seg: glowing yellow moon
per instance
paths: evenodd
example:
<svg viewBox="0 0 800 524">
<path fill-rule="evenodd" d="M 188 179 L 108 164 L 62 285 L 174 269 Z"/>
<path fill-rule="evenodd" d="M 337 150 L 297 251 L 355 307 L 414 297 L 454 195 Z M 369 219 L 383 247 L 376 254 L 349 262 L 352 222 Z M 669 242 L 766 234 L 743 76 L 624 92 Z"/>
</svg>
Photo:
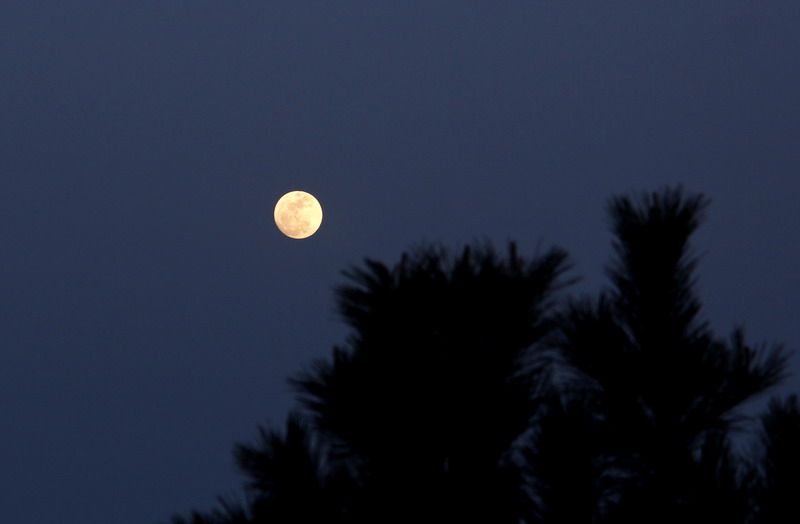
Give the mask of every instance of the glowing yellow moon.
<svg viewBox="0 0 800 524">
<path fill-rule="evenodd" d="M 320 226 L 322 221 L 322 208 L 316 198 L 310 194 L 302 191 L 292 191 L 282 196 L 278 201 L 274 209 L 274 220 L 279 230 L 288 237 L 296 239 L 304 239 L 314 234 Z"/>
</svg>

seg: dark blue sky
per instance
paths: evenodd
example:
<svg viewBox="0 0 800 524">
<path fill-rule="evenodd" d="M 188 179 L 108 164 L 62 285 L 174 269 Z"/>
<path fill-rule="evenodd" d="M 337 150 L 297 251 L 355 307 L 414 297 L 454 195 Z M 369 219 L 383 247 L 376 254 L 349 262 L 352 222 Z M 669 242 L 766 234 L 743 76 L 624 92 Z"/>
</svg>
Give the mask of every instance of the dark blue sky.
<svg viewBox="0 0 800 524">
<path fill-rule="evenodd" d="M 517 241 L 523 254 L 558 243 L 572 254 L 577 292 L 596 292 L 604 283 L 602 269 L 611 253 L 603 208 L 610 195 L 679 183 L 712 197 L 709 218 L 695 239 L 704 312 L 721 337 L 743 322 L 750 340 L 800 345 L 797 317 L 800 301 L 800 3 L 732 0 L 651 2 L 473 1 L 324 1 L 4 0 L 0 8 L 0 218 L 0 522 L 130 524 L 166 520 L 172 513 L 213 506 L 215 496 L 239 490 L 230 452 L 233 443 L 253 439 L 258 423 L 280 424 L 292 399 L 284 380 L 347 336 L 333 309 L 331 288 L 343 281 L 338 272 L 366 255 L 393 263 L 402 251 L 427 239 L 453 246 L 474 240 Z M 272 221 L 272 207 L 279 196 L 293 188 L 312 192 L 324 206 L 325 220 L 316 236 L 298 242 L 280 235 Z M 784 389 L 800 391 L 798 373 Z"/>
</svg>

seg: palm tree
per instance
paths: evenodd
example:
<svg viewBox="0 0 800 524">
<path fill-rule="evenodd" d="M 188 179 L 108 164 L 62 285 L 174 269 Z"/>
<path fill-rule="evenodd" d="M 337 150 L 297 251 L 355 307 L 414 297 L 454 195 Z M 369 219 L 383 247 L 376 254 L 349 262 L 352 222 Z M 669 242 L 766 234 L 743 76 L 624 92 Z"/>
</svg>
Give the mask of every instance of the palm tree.
<svg viewBox="0 0 800 524">
<path fill-rule="evenodd" d="M 339 456 L 354 465 L 357 488 L 349 511 L 360 521 L 404 520 L 417 516 L 455 521 L 468 517 L 497 522 L 518 522 L 525 497 L 515 462 L 515 442 L 526 431 L 536 406 L 535 349 L 552 327 L 549 302 L 566 267 L 564 253 L 555 249 L 529 261 L 518 256 L 512 243 L 507 260 L 501 260 L 491 248 L 465 248 L 459 257 L 451 257 L 442 249 L 428 247 L 403 257 L 400 263 L 391 268 L 372 260 L 345 273 L 351 283 L 337 290 L 339 310 L 354 332 L 346 348 L 336 348 L 332 361 L 317 362 L 314 369 L 293 381 L 316 427 Z"/>
<path fill-rule="evenodd" d="M 339 312 L 354 332 L 345 346 L 334 348 L 332 358 L 315 362 L 311 369 L 291 380 L 306 411 L 292 414 L 283 433 L 261 429 L 257 443 L 236 446 L 235 454 L 240 468 L 247 476 L 249 501 L 243 514 L 249 523 L 325 522 L 405 522 L 410 520 L 518 522 L 529 506 L 530 496 L 522 476 L 522 445 L 531 419 L 541 401 L 535 390 L 545 387 L 540 345 L 553 326 L 553 294 L 565 283 L 560 279 L 567 267 L 565 253 L 555 248 L 533 259 L 522 258 L 511 243 L 507 257 L 501 257 L 490 247 L 467 247 L 456 257 L 439 247 L 427 246 L 406 254 L 393 268 L 372 260 L 344 272 L 349 283 L 336 290 Z M 207 515 L 192 513 L 192 520 L 175 519 L 176 524 L 223 523 L 225 511 Z"/>
<path fill-rule="evenodd" d="M 589 397 L 597 408 L 597 430 L 604 445 L 594 460 L 605 465 L 598 474 L 614 485 L 603 502 L 607 519 L 612 522 L 672 522 L 704 514 L 715 517 L 728 514 L 727 522 L 743 522 L 747 514 L 742 480 L 728 441 L 741 416 L 740 407 L 755 396 L 765 392 L 781 379 L 787 358 L 780 348 L 758 350 L 746 344 L 740 329 L 727 342 L 714 337 L 707 324 L 699 320 L 700 304 L 693 291 L 695 260 L 689 253 L 689 238 L 699 224 L 708 201 L 700 195 L 685 195 L 680 188 L 647 195 L 638 203 L 627 197 L 613 198 L 610 208 L 617 258 L 608 272 L 612 285 L 598 300 L 571 301 L 562 318 L 557 346 L 571 380 L 565 394 Z"/>
</svg>

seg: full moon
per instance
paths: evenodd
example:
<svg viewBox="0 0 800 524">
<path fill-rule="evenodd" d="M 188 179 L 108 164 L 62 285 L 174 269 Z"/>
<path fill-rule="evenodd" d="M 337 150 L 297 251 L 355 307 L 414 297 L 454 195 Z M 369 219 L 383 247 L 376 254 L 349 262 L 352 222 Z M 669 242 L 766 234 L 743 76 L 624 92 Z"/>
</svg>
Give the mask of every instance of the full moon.
<svg viewBox="0 0 800 524">
<path fill-rule="evenodd" d="M 292 191 L 282 196 L 278 201 L 274 209 L 274 220 L 279 230 L 288 237 L 296 239 L 304 239 L 314 234 L 320 226 L 322 221 L 322 208 L 316 198 L 310 194 L 302 191 Z"/>
</svg>

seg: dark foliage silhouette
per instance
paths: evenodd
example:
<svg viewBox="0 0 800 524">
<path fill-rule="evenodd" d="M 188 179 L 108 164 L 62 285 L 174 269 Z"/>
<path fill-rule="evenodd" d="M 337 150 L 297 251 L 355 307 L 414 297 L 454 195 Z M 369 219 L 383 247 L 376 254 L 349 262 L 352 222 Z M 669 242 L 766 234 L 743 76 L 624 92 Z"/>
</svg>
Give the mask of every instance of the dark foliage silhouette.
<svg viewBox="0 0 800 524">
<path fill-rule="evenodd" d="M 290 414 L 284 433 L 261 429 L 259 440 L 253 445 L 237 445 L 234 453 L 240 468 L 251 479 L 247 487 L 252 500 L 251 511 L 254 521 L 307 522 L 335 522 L 341 495 L 346 494 L 347 477 L 340 474 L 335 467 L 325 468 L 323 453 L 313 435 L 297 414 Z"/>
<path fill-rule="evenodd" d="M 246 524 L 253 521 L 247 516 L 246 510 L 236 502 L 229 501 L 220 497 L 219 502 L 221 509 L 217 509 L 205 514 L 193 511 L 188 518 L 174 516 L 171 521 L 174 524 Z"/>
<path fill-rule="evenodd" d="M 611 286 L 596 297 L 555 301 L 555 295 L 565 284 L 566 254 L 557 248 L 529 259 L 520 256 L 512 243 L 503 257 L 489 246 L 468 246 L 456 257 L 442 248 L 427 246 L 405 255 L 392 267 L 370 259 L 344 272 L 348 283 L 336 289 L 337 307 L 352 333 L 345 344 L 292 380 L 302 409 L 291 414 L 283 433 L 262 429 L 256 443 L 235 447 L 236 462 L 248 479 L 246 504 L 225 503 L 215 512 L 173 518 L 174 524 L 323 522 L 344 523 L 388 522 L 597 523 L 670 522 L 705 519 L 716 522 L 784 522 L 799 484 L 800 406 L 795 398 L 773 402 L 761 419 L 754 446 L 745 457 L 733 450 L 732 435 L 753 427 L 741 407 L 772 387 L 782 379 L 788 356 L 780 349 L 747 345 L 741 329 L 721 339 L 702 320 L 693 287 L 695 265 L 688 241 L 702 219 L 707 199 L 677 189 L 662 190 L 639 198 L 617 197 L 608 206 L 617 254 L 608 271 Z"/>
<path fill-rule="evenodd" d="M 365 489 L 354 501 L 352 511 L 371 523 L 390 511 L 398 520 L 432 512 L 447 520 L 484 515 L 496 522 L 516 521 L 519 480 L 513 460 L 513 442 L 524 432 L 535 409 L 536 396 L 532 394 L 536 375 L 532 354 L 551 326 L 549 298 L 565 268 L 565 255 L 556 249 L 528 262 L 518 256 L 512 244 L 507 259 L 502 261 L 490 248 L 466 249 L 453 261 L 442 250 L 423 249 L 391 268 L 370 260 L 364 268 L 346 272 L 352 284 L 338 289 L 340 311 L 355 333 L 346 349 L 337 349 L 333 362 L 319 362 L 313 371 L 294 381 L 317 427 L 330 439 L 339 455 L 359 464 L 356 481 Z"/>
<path fill-rule="evenodd" d="M 563 315 L 555 347 L 573 378 L 565 394 L 592 400 L 597 432 L 608 445 L 594 459 L 606 465 L 598 474 L 613 485 L 601 513 L 613 522 L 667 522 L 703 516 L 717 520 L 726 514 L 725 522 L 747 521 L 748 514 L 743 484 L 728 439 L 737 426 L 743 404 L 780 381 L 787 357 L 779 348 L 757 350 L 745 344 L 742 332 L 737 330 L 728 341 L 718 340 L 698 317 L 700 305 L 692 290 L 695 263 L 688 250 L 689 237 L 698 225 L 707 202 L 700 196 L 685 197 L 679 189 L 644 196 L 639 204 L 626 197 L 613 199 L 610 208 L 617 258 L 608 273 L 613 286 L 596 301 L 571 301 Z"/>
<path fill-rule="evenodd" d="M 755 523 L 784 523 L 795 522 L 798 517 L 797 497 L 800 492 L 800 424 L 800 403 L 794 395 L 785 400 L 772 399 L 768 410 L 761 418 L 761 426 L 759 434 L 760 447 L 756 450 L 755 464 L 761 469 L 756 477 L 758 484 L 754 490 L 757 494 L 754 503 L 756 516 Z"/>
</svg>

